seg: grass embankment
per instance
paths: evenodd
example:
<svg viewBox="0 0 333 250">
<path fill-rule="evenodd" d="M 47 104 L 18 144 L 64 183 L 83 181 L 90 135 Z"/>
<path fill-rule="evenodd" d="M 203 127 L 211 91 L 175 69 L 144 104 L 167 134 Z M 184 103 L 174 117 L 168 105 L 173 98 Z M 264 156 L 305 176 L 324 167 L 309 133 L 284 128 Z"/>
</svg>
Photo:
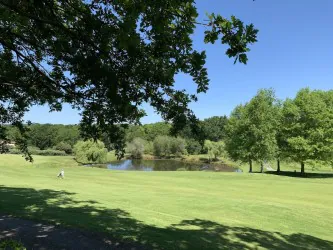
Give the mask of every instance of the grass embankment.
<svg viewBox="0 0 333 250">
<path fill-rule="evenodd" d="M 124 172 L 93 168 L 77 167 L 77 163 L 69 157 L 46 157 L 36 156 L 33 165 L 16 155 L 0 155 L 0 213 L 8 214 L 106 233 L 121 240 L 137 242 L 158 249 L 333 249 L 333 198 L 333 178 L 295 178 L 262 174 L 201 172 Z M 59 168 L 65 168 L 65 179 L 56 179 Z"/>
</svg>

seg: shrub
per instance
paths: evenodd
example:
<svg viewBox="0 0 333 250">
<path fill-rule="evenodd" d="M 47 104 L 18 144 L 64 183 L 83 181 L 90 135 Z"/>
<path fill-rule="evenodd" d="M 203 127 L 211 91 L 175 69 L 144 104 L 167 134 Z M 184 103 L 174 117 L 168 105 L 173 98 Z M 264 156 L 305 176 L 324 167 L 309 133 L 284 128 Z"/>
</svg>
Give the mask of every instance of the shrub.
<svg viewBox="0 0 333 250">
<path fill-rule="evenodd" d="M 44 150 L 40 150 L 36 151 L 33 153 L 31 153 L 35 155 L 50 156 L 65 156 L 67 155 L 65 151 L 55 150 L 51 149 L 48 149 Z"/>
<path fill-rule="evenodd" d="M 225 145 L 223 141 L 214 142 L 209 140 L 205 140 L 204 147 L 207 151 L 210 158 L 211 159 L 215 158 L 214 159 L 216 160 L 219 156 L 226 156 Z"/>
<path fill-rule="evenodd" d="M 166 136 L 159 136 L 155 138 L 153 145 L 154 150 L 154 154 L 157 156 L 169 156 L 172 154 L 178 156 L 180 156 L 187 153 L 186 150 L 186 143 L 184 139 L 178 137 L 178 138 Z"/>
<path fill-rule="evenodd" d="M 202 149 L 202 148 L 201 144 L 197 141 L 193 139 L 187 139 L 186 144 L 186 149 L 188 153 L 188 154 L 193 155 L 200 154 L 200 153 Z"/>
<path fill-rule="evenodd" d="M 41 150 L 34 148 L 29 148 L 29 152 L 33 155 L 51 156 L 64 156 L 68 155 L 63 151 L 50 149 L 45 150 Z M 21 153 L 23 152 L 18 149 L 12 148 L 14 149 L 10 149 L 9 152 L 11 154 L 23 154 Z"/>
<path fill-rule="evenodd" d="M 144 153 L 147 154 L 152 154 L 154 153 L 154 149 L 153 142 L 146 141 L 145 147 L 144 149 Z"/>
<path fill-rule="evenodd" d="M 76 160 L 81 163 L 105 163 L 107 160 L 107 150 L 103 142 L 99 141 L 96 142 L 92 140 L 89 140 L 85 141 L 80 141 L 75 144 L 74 148 L 74 152 Z"/>
<path fill-rule="evenodd" d="M 63 142 L 61 142 L 59 143 L 53 148 L 57 150 L 66 152 L 66 154 L 72 154 L 72 147 L 69 143 Z"/>
<path fill-rule="evenodd" d="M 171 152 L 170 151 L 170 137 L 166 136 L 157 136 L 154 141 L 153 144 L 154 150 L 154 154 L 157 156 L 169 156 Z"/>
<path fill-rule="evenodd" d="M 178 156 L 180 156 L 186 154 L 187 154 L 186 147 L 186 141 L 182 138 L 176 137 L 178 138 L 170 138 L 170 150 L 171 154 Z"/>
<path fill-rule="evenodd" d="M 137 159 L 141 159 L 143 155 L 145 146 L 147 143 L 146 141 L 140 138 L 134 138 L 129 144 L 128 142 L 127 149 L 128 153 L 130 153 L 133 158 Z"/>
</svg>

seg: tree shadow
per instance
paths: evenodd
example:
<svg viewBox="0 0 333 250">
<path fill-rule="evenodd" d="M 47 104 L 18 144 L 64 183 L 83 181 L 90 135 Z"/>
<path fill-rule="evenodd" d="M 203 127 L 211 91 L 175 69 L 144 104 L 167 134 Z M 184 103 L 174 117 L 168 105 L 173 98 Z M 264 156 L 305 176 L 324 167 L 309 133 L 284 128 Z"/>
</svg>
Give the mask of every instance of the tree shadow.
<svg viewBox="0 0 333 250">
<path fill-rule="evenodd" d="M 92 231 L 105 236 L 115 242 L 119 242 L 120 249 L 255 249 L 259 248 L 278 249 L 333 249 L 333 242 L 328 241 L 308 235 L 299 233 L 289 235 L 278 232 L 272 232 L 246 227 L 235 227 L 224 225 L 211 221 L 199 219 L 189 220 L 184 220 L 177 224 L 170 225 L 169 227 L 163 228 L 152 225 L 148 225 L 134 218 L 126 211 L 119 209 L 110 209 L 103 207 L 100 203 L 90 200 L 85 201 L 75 199 L 75 194 L 70 192 L 49 190 L 48 189 L 40 190 L 28 188 L 16 188 L 0 186 L 0 211 L 9 214 L 19 217 L 30 218 L 34 220 L 43 221 L 79 229 Z M 76 246 L 80 249 L 80 242 L 78 241 Z"/>
<path fill-rule="evenodd" d="M 283 176 L 298 178 L 323 178 L 321 179 L 328 178 L 333 178 L 333 173 L 309 173 L 305 172 L 303 175 L 299 172 L 293 171 L 279 171 L 281 172 L 273 171 L 266 171 L 265 173 L 267 174 Z"/>
</svg>

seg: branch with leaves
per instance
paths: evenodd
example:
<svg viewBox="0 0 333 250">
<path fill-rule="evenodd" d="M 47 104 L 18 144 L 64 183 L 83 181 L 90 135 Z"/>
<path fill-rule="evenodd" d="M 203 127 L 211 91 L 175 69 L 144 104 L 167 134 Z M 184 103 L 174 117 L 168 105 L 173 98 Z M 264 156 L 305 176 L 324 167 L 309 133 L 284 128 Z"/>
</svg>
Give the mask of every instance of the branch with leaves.
<svg viewBox="0 0 333 250">
<path fill-rule="evenodd" d="M 63 103 L 68 103 L 80 111 L 82 116 L 81 125 L 82 134 L 87 138 L 98 139 L 107 132 L 111 141 L 115 143 L 118 156 L 122 158 L 124 151 L 124 128 L 131 123 L 137 124 L 145 114 L 139 107 L 144 103 L 149 103 L 165 120 L 173 123 L 176 132 L 188 123 L 195 124 L 196 118 L 187 105 L 193 101 L 197 101 L 197 96 L 174 89 L 175 75 L 181 73 L 190 75 L 197 86 L 197 93 L 207 92 L 209 84 L 208 72 L 205 66 L 206 58 L 205 51 L 197 51 L 193 49 L 192 35 L 195 29 L 198 15 L 194 0 L 140 1 L 110 1 L 100 0 L 86 1 L 80 0 L 58 1 L 51 0 L 39 1 L 19 1 L 0 0 L 0 91 L 0 101 L 15 103 L 17 113 L 23 114 L 33 105 L 49 104 L 51 111 L 60 111 Z M 205 25 L 212 29 L 205 32 L 205 43 L 213 43 L 220 39 L 222 44 L 229 45 L 226 54 L 241 63 L 247 63 L 249 46 L 256 41 L 257 31 L 252 25 L 246 25 L 234 16 L 229 20 L 213 13 Z M 8 123 L 18 123 L 23 124 L 23 120 L 16 120 L 11 112 L 2 113 Z M 19 98 L 19 94 L 25 96 L 25 99 Z"/>
</svg>

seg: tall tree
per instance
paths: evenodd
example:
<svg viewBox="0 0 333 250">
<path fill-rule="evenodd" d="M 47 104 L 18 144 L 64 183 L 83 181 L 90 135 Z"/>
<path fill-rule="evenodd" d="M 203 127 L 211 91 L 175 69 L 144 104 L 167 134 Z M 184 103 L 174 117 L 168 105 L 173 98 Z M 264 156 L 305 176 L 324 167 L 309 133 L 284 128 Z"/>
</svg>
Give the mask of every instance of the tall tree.
<svg viewBox="0 0 333 250">
<path fill-rule="evenodd" d="M 284 123 L 283 122 L 283 107 L 282 102 L 279 102 L 276 107 L 277 108 L 276 115 L 277 122 L 276 141 L 277 145 L 275 155 L 276 160 L 277 164 L 277 170 L 278 174 L 281 170 L 281 159 L 287 158 L 288 154 L 287 149 L 288 151 L 286 135 L 283 130 Z"/>
<path fill-rule="evenodd" d="M 213 43 L 220 39 L 221 43 L 227 45 L 226 55 L 241 63 L 246 63 L 249 45 L 257 41 L 257 31 L 252 24 L 244 25 L 242 21 L 233 16 L 229 19 L 214 14 L 208 15 L 209 21 L 202 23 L 198 20 L 198 14 L 194 0 L 171 0 L 161 1 L 149 0 L 127 1 L 83 0 L 53 1 L 0 0 L 0 84 L 0 101 L 1 123 L 10 123 L 20 128 L 21 134 L 25 132 L 22 125 L 24 113 L 33 105 L 48 104 L 51 111 L 60 111 L 63 103 L 68 103 L 82 112 L 81 128 L 83 137 L 100 138 L 101 133 L 107 132 L 116 149 L 118 155 L 122 157 L 125 144 L 122 128 L 131 123 L 137 123 L 145 114 L 140 105 L 147 102 L 166 120 L 172 122 L 178 129 L 195 117 L 187 105 L 192 101 L 196 101 L 198 96 L 190 95 L 187 91 L 174 88 L 175 74 L 183 73 L 191 76 L 197 87 L 197 93 L 207 92 L 209 81 L 205 66 L 206 52 L 194 50 L 192 38 L 196 25 L 203 25 L 207 27 L 204 38 L 206 43 Z M 26 148 L 22 142 L 22 149 Z"/>
<path fill-rule="evenodd" d="M 329 161 L 333 160 L 333 91 L 324 91 L 316 90 L 312 91 L 307 88 L 299 91 L 295 99 L 289 99 L 284 103 L 283 112 L 283 132 L 285 136 L 287 144 L 287 151 L 290 158 L 301 164 L 301 173 L 305 174 L 305 164 L 307 160 Z"/>
<path fill-rule="evenodd" d="M 260 162 L 261 168 L 261 172 L 263 172 L 263 165 L 265 160 L 272 159 L 275 155 L 276 150 L 277 152 L 277 143 L 276 139 L 277 133 L 277 127 L 279 123 L 278 109 L 277 102 L 274 91 L 270 89 L 263 89 L 259 90 L 256 96 L 252 98 L 247 107 L 247 111 L 250 123 L 249 129 L 251 134 L 252 147 L 251 147 L 254 159 Z"/>
<path fill-rule="evenodd" d="M 233 160 L 245 162 L 249 162 L 249 172 L 253 172 L 252 165 L 254 157 L 252 154 L 252 144 L 251 134 L 248 128 L 250 123 L 248 117 L 246 107 L 245 105 L 238 105 L 232 112 L 230 116 L 227 124 L 225 129 L 226 131 L 226 141 L 225 139 L 226 146 L 226 150 L 228 154 Z"/>
<path fill-rule="evenodd" d="M 257 95 L 250 100 L 246 105 L 237 107 L 231 116 L 227 128 L 228 131 L 227 148 L 230 155 L 237 160 L 247 160 L 250 164 L 250 172 L 252 172 L 252 161 L 255 160 L 261 163 L 261 172 L 263 172 L 263 167 L 264 161 L 273 158 L 277 150 L 277 144 L 276 140 L 277 134 L 277 127 L 279 122 L 277 100 L 273 90 L 262 89 L 258 91 Z"/>
<path fill-rule="evenodd" d="M 203 129 L 205 134 L 205 138 L 208 140 L 214 141 L 216 142 L 224 139 L 225 137 L 225 127 L 227 123 L 228 118 L 225 116 L 215 116 L 206 119 L 202 122 L 203 126 Z"/>
</svg>

